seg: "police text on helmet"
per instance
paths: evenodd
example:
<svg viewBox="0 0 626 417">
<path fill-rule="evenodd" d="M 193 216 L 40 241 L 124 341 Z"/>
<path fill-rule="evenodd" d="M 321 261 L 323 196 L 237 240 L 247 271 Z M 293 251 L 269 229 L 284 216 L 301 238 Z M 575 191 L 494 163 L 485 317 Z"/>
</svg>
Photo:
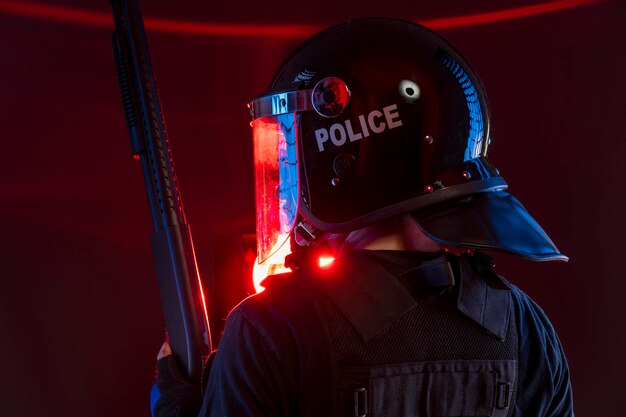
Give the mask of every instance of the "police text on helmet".
<svg viewBox="0 0 626 417">
<path fill-rule="evenodd" d="M 359 115 L 358 118 L 360 129 L 355 130 L 350 119 L 339 123 L 332 124 L 329 129 L 323 128 L 314 131 L 320 153 L 324 150 L 324 144 L 330 140 L 334 146 L 341 146 L 345 144 L 347 140 L 353 142 L 361 139 L 370 136 L 370 132 L 377 134 L 381 133 L 387 129 L 392 129 L 402 126 L 402 122 L 397 111 L 397 105 L 393 104 L 382 108 L 382 112 L 378 110 L 374 110 L 366 115 Z"/>
</svg>

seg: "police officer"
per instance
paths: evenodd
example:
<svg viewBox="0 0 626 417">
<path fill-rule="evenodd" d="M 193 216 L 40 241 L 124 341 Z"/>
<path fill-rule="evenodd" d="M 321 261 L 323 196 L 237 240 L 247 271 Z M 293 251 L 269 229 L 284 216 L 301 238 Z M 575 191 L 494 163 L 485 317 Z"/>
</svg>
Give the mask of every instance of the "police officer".
<svg viewBox="0 0 626 417">
<path fill-rule="evenodd" d="M 305 42 L 284 61 L 267 92 L 251 102 L 256 177 L 258 254 L 261 263 L 271 264 L 289 248 L 285 263 L 294 271 L 265 279 L 266 291 L 247 299 L 232 311 L 209 373 L 200 416 L 534 416 L 573 416 L 569 370 L 558 339 L 545 314 L 527 295 L 494 272 L 492 259 L 480 250 L 499 250 L 531 260 L 567 260 L 518 200 L 506 191 L 507 184 L 487 158 L 490 125 L 488 106 L 482 85 L 464 58 L 439 35 L 414 23 L 388 19 L 358 19 L 327 29 Z M 201 404 L 197 388 L 180 382 L 166 344 L 161 354 L 153 410 L 158 415 L 196 415 Z M 330 265 L 320 266 L 317 260 L 324 256 L 336 259 Z"/>
</svg>

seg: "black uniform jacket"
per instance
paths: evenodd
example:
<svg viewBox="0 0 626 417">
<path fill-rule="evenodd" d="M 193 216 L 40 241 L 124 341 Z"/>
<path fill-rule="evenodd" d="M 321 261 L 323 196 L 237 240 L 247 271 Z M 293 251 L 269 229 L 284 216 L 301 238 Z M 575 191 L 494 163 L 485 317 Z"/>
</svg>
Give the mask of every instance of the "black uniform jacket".
<svg viewBox="0 0 626 417">
<path fill-rule="evenodd" d="M 286 285 L 287 280 L 299 279 L 299 272 L 272 279 L 265 291 L 243 301 L 230 314 L 212 366 L 200 416 L 330 416 L 336 413 L 336 374 L 337 351 L 350 352 L 350 334 L 359 334 L 346 321 L 327 319 L 311 299 L 319 296 L 328 305 L 328 300 L 321 290 L 301 291 L 302 286 Z M 511 328 L 515 330 L 514 340 L 517 367 L 512 404 L 507 408 L 506 415 L 518 417 L 573 417 L 571 388 L 567 363 L 557 336 L 546 315 L 529 297 L 516 287 L 506 284 L 511 297 Z M 411 294 L 427 318 L 423 325 L 429 330 L 415 341 L 402 341 L 403 335 L 410 333 L 412 323 L 404 319 L 409 313 L 391 319 L 376 328 L 383 330 L 353 343 L 374 344 L 386 337 L 386 333 L 396 332 L 395 341 L 388 348 L 392 358 L 399 345 L 412 344 L 432 355 L 437 355 L 438 343 L 448 350 L 466 356 L 468 341 L 450 334 L 448 327 L 437 322 L 440 315 L 460 316 L 459 323 L 480 335 L 487 332 L 475 321 L 460 312 L 457 304 L 458 288 L 443 289 L 436 283 L 430 288 L 405 282 L 402 278 L 405 271 L 434 257 L 411 252 L 375 251 L 355 251 L 334 262 L 339 265 L 361 264 L 365 258 L 380 265 Z M 329 346 L 329 337 L 342 338 L 343 333 L 347 337 L 339 348 Z M 431 303 L 441 310 L 428 316 Z M 356 288 L 352 295 L 357 302 L 362 295 Z M 350 362 L 350 354 L 344 354 L 340 360 Z M 437 415 L 427 412 L 419 415 Z M 475 415 L 470 411 L 462 415 Z M 382 399 L 386 402 L 397 399 Z"/>
</svg>

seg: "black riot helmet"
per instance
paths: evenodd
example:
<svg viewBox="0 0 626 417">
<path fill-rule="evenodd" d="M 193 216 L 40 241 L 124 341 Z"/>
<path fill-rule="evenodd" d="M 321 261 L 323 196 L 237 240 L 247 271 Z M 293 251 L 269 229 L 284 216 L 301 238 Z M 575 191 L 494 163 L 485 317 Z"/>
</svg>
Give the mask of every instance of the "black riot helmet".
<svg viewBox="0 0 626 417">
<path fill-rule="evenodd" d="M 328 29 L 307 40 L 284 61 L 267 92 L 250 103 L 254 140 L 257 204 L 257 234 L 260 262 L 272 255 L 293 235 L 298 243 L 305 244 L 321 233 L 344 233 L 399 214 L 412 213 L 423 230 L 436 241 L 447 246 L 500 249 L 535 260 L 566 259 L 518 201 L 505 191 L 507 184 L 487 158 L 490 126 L 488 104 L 480 81 L 463 57 L 446 41 L 432 31 L 414 23 L 392 19 L 372 18 L 351 21 Z"/>
</svg>

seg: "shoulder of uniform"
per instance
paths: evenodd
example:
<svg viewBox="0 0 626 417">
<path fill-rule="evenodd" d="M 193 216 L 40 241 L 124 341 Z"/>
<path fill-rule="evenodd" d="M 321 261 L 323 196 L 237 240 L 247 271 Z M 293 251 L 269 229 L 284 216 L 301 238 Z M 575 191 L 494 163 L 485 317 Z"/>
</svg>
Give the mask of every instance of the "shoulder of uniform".
<svg viewBox="0 0 626 417">
<path fill-rule="evenodd" d="M 310 317 L 313 311 L 307 298 L 307 295 L 297 283 L 299 279 L 299 274 L 295 273 L 286 273 L 270 276 L 263 281 L 264 291 L 250 296 L 239 303 L 231 312 L 231 314 L 238 313 L 242 314 L 247 320 L 256 326 L 273 326 L 295 322 L 297 317 Z"/>
<path fill-rule="evenodd" d="M 264 279 L 261 284 L 266 290 L 276 285 L 280 285 L 286 282 L 289 283 L 289 280 L 292 280 L 294 277 L 294 272 L 288 272 L 279 274 L 271 275 Z"/>
<path fill-rule="evenodd" d="M 536 331 L 550 335 L 555 335 L 555 331 L 547 315 L 541 307 L 528 295 L 518 287 L 512 284 L 511 285 L 512 293 L 516 308 L 517 311 L 521 318 L 526 322 L 526 326 L 532 326 Z"/>
</svg>

